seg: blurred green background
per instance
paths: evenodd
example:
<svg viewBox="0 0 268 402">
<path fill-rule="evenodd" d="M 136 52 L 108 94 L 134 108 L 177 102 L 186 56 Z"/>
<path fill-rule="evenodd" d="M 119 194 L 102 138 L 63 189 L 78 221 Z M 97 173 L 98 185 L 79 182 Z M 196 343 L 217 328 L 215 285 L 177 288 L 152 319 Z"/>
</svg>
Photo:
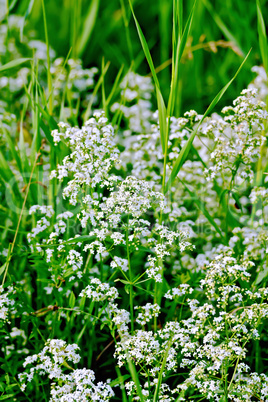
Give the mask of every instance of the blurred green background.
<svg viewBox="0 0 268 402">
<path fill-rule="evenodd" d="M 261 64 L 258 40 L 256 4 L 255 0 L 197 0 L 190 40 L 187 45 L 180 71 L 180 88 L 178 92 L 178 106 L 175 114 L 180 114 L 189 109 L 194 109 L 202 113 L 216 94 L 232 77 L 248 51 L 252 48 L 249 59 L 237 78 L 222 100 L 217 106 L 217 111 L 224 105 L 229 104 L 252 79 L 254 75 L 251 71 L 252 66 Z M 56 50 L 57 56 L 66 57 L 71 48 L 71 58 L 82 58 L 84 67 L 101 66 L 102 59 L 111 63 L 105 78 L 105 84 L 110 90 L 120 66 L 125 65 L 125 73 L 131 64 L 136 72 L 145 75 L 149 73 L 149 68 L 145 59 L 131 14 L 128 0 L 44 0 L 50 46 Z M 169 90 L 170 74 L 170 64 L 166 68 L 162 65 L 170 59 L 172 44 L 171 36 L 172 22 L 172 0 L 132 0 L 133 6 L 137 17 L 150 47 L 155 66 L 160 68 L 159 77 L 162 91 L 167 98 Z M 24 41 L 31 34 L 36 39 L 45 41 L 42 0 L 4 0 L 1 6 L 2 21 L 6 20 L 4 15 L 7 5 L 10 13 L 25 16 Z M 186 21 L 193 4 L 193 0 L 185 0 L 184 5 L 184 20 Z M 268 15 L 267 0 L 260 1 L 265 21 Z"/>
</svg>

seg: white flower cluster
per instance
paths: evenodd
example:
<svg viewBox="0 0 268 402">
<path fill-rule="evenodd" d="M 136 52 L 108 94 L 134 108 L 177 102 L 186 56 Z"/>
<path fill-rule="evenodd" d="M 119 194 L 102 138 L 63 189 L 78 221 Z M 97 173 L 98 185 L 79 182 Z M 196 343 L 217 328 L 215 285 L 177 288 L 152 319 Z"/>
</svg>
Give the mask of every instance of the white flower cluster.
<svg viewBox="0 0 268 402">
<path fill-rule="evenodd" d="M 118 298 L 119 294 L 116 288 L 114 287 L 110 287 L 109 284 L 105 283 L 101 283 L 101 281 L 97 278 L 92 278 L 90 281 L 90 285 L 87 286 L 80 294 L 80 296 L 85 296 L 97 302 L 106 300 L 111 301 L 113 301 Z"/>
<path fill-rule="evenodd" d="M 235 106 L 225 107 L 222 111 L 225 116 L 214 120 L 210 118 L 207 123 L 201 127 L 202 134 L 215 137 L 215 147 L 211 155 L 211 166 L 205 172 L 209 180 L 220 177 L 223 173 L 229 180 L 229 182 L 236 181 L 237 185 L 241 185 L 246 180 L 252 183 L 254 176 L 253 164 L 257 159 L 260 153 L 260 149 L 266 139 L 265 133 L 263 131 L 263 122 L 268 116 L 265 103 L 261 101 L 257 98 L 257 90 L 251 89 L 247 89 L 242 91 L 241 95 L 233 102 Z"/>
<path fill-rule="evenodd" d="M 160 306 L 157 304 L 146 303 L 146 305 L 142 306 L 135 306 L 135 309 L 139 311 L 136 321 L 137 323 L 143 326 L 147 323 L 151 321 L 153 317 L 158 317 L 158 316 L 160 313 Z"/>
<path fill-rule="evenodd" d="M 52 171 L 51 178 L 56 177 L 62 179 L 72 173 L 74 178 L 68 182 L 68 185 L 63 189 L 63 198 L 69 198 L 72 205 L 76 205 L 78 201 L 78 197 L 80 193 L 81 187 L 85 185 L 91 188 L 98 186 L 103 187 L 109 185 L 112 180 L 109 176 L 108 173 L 115 164 L 119 162 L 118 159 L 119 150 L 115 147 L 113 127 L 107 123 L 107 118 L 101 113 L 95 112 L 94 117 L 88 120 L 82 128 L 73 128 L 66 124 L 58 124 L 63 131 L 53 130 L 52 135 L 56 144 L 63 139 L 69 147 L 73 149 L 72 153 L 64 158 L 63 165 L 59 165 L 56 171 Z"/>
<path fill-rule="evenodd" d="M 16 292 L 13 287 L 10 286 L 6 288 L 3 288 L 3 286 L 0 286 L 0 320 L 7 321 L 8 321 L 9 318 L 9 314 L 12 313 L 15 309 L 15 301 L 11 296 L 15 294 Z"/>
<path fill-rule="evenodd" d="M 91 401 L 99 401 L 101 402 L 110 400 L 115 395 L 108 381 L 95 384 L 95 375 L 92 370 L 84 369 L 76 369 L 69 373 L 65 374 L 64 368 L 72 369 L 67 362 L 71 362 L 75 364 L 79 362 L 80 356 L 76 353 L 79 348 L 76 344 L 69 345 L 64 341 L 56 339 L 49 339 L 44 348 L 39 354 L 27 357 L 23 365 L 25 367 L 31 365 L 29 372 L 19 374 L 22 390 L 25 390 L 27 383 L 32 381 L 35 374 L 46 375 L 52 380 L 50 392 L 50 402 L 67 402 L 75 400 L 81 402 L 86 400 Z"/>
<path fill-rule="evenodd" d="M 237 365 L 231 383 L 228 388 L 228 398 L 242 402 L 242 399 L 235 399 L 235 395 L 241 395 L 244 387 L 247 400 L 252 401 L 255 394 L 264 395 L 267 389 L 267 377 L 254 373 L 249 373 L 245 376 L 238 367 L 242 368 L 247 355 L 246 345 L 250 340 L 259 339 L 259 333 L 258 328 L 261 324 L 262 320 L 268 318 L 268 306 L 267 302 L 268 292 L 266 288 L 253 292 L 244 286 L 240 287 L 235 284 L 239 282 L 246 283 L 250 277 L 248 271 L 253 264 L 248 261 L 239 264 L 232 255 L 232 251 L 227 249 L 224 254 L 217 256 L 206 268 L 206 278 L 201 281 L 201 289 L 203 286 L 208 300 L 189 299 L 192 292 L 200 292 L 200 288 L 194 289 L 190 288 L 188 284 L 182 284 L 177 288 L 173 288 L 166 294 L 166 298 L 170 299 L 182 309 L 184 304 L 179 301 L 175 296 L 188 296 L 187 302 L 188 308 L 191 313 L 191 317 L 177 321 L 169 321 L 155 333 L 138 330 L 132 335 L 124 336 L 116 346 L 115 356 L 117 357 L 119 366 L 123 365 L 130 359 L 145 373 L 150 376 L 150 384 L 157 384 L 157 379 L 162 361 L 166 359 L 164 376 L 180 367 L 188 372 L 187 378 L 181 377 L 181 383 L 166 393 L 171 398 L 180 395 L 183 401 L 188 399 L 182 396 L 190 389 L 195 389 L 208 399 L 221 402 L 223 384 L 221 378 L 222 370 L 230 367 L 231 373 L 235 361 Z M 152 309 L 154 305 L 148 305 L 141 323 L 143 325 L 151 319 L 154 314 L 146 312 Z M 127 388 L 132 395 L 138 395 L 135 385 L 130 382 Z M 256 377 L 256 388 L 251 379 Z M 146 395 L 146 382 L 142 387 Z M 249 380 L 249 388 L 245 385 Z"/>
<path fill-rule="evenodd" d="M 172 300 L 176 297 L 184 296 L 192 293 L 193 292 L 193 288 L 189 287 L 191 286 L 187 284 L 181 284 L 177 287 L 176 288 L 172 288 L 165 294 L 165 298 Z"/>
<path fill-rule="evenodd" d="M 147 182 L 143 180 L 139 180 L 132 176 L 128 176 L 120 185 L 117 191 L 112 193 L 103 206 L 104 210 L 107 214 L 129 214 L 135 218 L 140 218 L 142 214 L 146 212 L 156 204 L 160 209 L 164 209 L 164 197 L 161 193 L 153 191 L 153 182 Z"/>
<path fill-rule="evenodd" d="M 128 260 L 124 259 L 120 257 L 115 256 L 113 261 L 112 261 L 110 265 L 112 268 L 116 268 L 120 269 L 125 272 L 128 271 L 129 267 L 128 266 Z"/>
</svg>

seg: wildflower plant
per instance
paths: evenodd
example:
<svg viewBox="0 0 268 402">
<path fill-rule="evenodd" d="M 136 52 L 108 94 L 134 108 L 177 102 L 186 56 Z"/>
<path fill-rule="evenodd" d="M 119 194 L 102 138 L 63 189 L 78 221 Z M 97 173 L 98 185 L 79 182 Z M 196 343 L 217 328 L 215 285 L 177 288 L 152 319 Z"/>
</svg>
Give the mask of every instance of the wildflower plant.
<svg viewBox="0 0 268 402">
<path fill-rule="evenodd" d="M 267 259 L 268 247 L 267 131 L 268 123 L 267 105 L 268 81 L 264 67 L 254 67 L 255 78 L 232 103 L 217 113 L 211 111 L 236 76 L 218 94 L 203 115 L 191 109 L 179 117 L 177 93 L 181 59 L 186 47 L 193 18 L 194 6 L 182 31 L 182 3 L 175 0 L 170 91 L 167 103 L 147 43 L 130 2 L 130 8 L 152 77 L 139 75 L 133 67 L 127 72 L 120 70 L 109 95 L 105 86 L 107 68 L 104 61 L 98 77 L 96 68 L 84 68 L 79 58 L 60 59 L 47 43 L 29 41 L 24 52 L 35 52 L 31 67 L 21 68 L 13 79 L 1 75 L 1 132 L 6 139 L 3 150 L 10 167 L 0 153 L 2 215 L 5 226 L 1 248 L 0 325 L 1 350 L 6 357 L 0 361 L 5 374 L 0 376 L 0 400 L 89 401 L 157 402 L 202 400 L 219 402 L 268 401 L 267 341 L 268 295 L 267 281 L 268 273 Z M 8 34 L 8 27 L 4 24 L 0 31 L 0 54 L 4 43 L 19 59 L 21 50 Z M 19 113 L 15 106 L 7 113 L 5 93 L 24 107 L 19 124 L 19 141 L 14 130 Z M 122 1 L 122 14 L 127 29 L 128 17 Z M 83 47 L 79 41 L 74 50 L 78 54 Z M 9 29 L 17 32 L 11 18 Z"/>
</svg>

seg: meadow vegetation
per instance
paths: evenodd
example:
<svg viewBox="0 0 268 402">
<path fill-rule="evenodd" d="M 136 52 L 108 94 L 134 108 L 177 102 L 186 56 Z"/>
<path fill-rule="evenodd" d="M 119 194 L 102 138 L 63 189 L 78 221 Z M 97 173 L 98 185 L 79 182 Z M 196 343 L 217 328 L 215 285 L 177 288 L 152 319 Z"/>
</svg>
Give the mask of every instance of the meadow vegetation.
<svg viewBox="0 0 268 402">
<path fill-rule="evenodd" d="M 0 1 L 0 281 L 0 401 L 35 401 L 68 402 L 100 401 L 147 402 L 212 401 L 221 402 L 268 401 L 267 331 L 268 305 L 268 133 L 268 49 L 265 23 L 266 1 L 227 1 L 222 4 L 208 0 L 116 1 L 52 0 Z"/>
</svg>

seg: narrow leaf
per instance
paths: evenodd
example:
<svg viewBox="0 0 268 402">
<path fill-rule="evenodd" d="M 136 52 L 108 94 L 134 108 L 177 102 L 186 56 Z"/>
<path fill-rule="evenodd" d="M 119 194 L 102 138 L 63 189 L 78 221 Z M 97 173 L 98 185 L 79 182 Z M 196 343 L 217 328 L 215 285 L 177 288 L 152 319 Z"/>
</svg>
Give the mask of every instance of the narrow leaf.
<svg viewBox="0 0 268 402">
<path fill-rule="evenodd" d="M 100 0 L 92 0 L 88 13 L 84 21 L 80 40 L 79 40 L 77 48 L 78 50 L 78 56 L 81 57 L 84 52 L 87 45 L 89 41 L 91 35 L 94 28 L 98 13 Z"/>
<path fill-rule="evenodd" d="M 0 67 L 0 72 L 6 71 L 13 68 L 17 67 L 26 62 L 32 59 L 30 58 L 20 58 L 16 60 L 14 60 L 1 66 Z"/>
<path fill-rule="evenodd" d="M 121 77 L 124 67 L 124 65 L 122 65 L 117 75 L 115 80 L 111 91 L 106 101 L 107 105 L 107 107 L 110 103 L 113 97 L 116 90 L 117 90 L 119 81 Z"/>
<path fill-rule="evenodd" d="M 159 118 L 160 132 L 161 142 L 163 153 L 165 152 L 165 145 L 167 133 L 166 132 L 166 117 L 167 115 L 166 108 L 162 94 L 157 76 L 153 62 L 149 49 L 148 45 L 139 24 L 134 12 L 132 5 L 131 0 L 129 2 L 132 13 L 135 23 L 140 40 L 143 50 L 150 68 L 152 75 L 156 88 L 157 102 L 159 114 Z"/>
<path fill-rule="evenodd" d="M 137 372 L 135 366 L 129 357 L 128 358 L 128 365 L 131 376 L 133 381 L 134 381 L 136 388 L 137 393 L 141 402 L 144 402 L 144 400 L 140 384 Z"/>
<path fill-rule="evenodd" d="M 263 64 L 266 72 L 268 75 L 268 48 L 266 30 L 265 24 L 262 13 L 259 0 L 256 0 L 257 10 L 257 21 L 258 29 L 259 43 Z"/>
<path fill-rule="evenodd" d="M 169 117 L 173 114 L 176 97 L 176 92 L 178 91 L 178 87 L 179 67 L 181 58 L 185 48 L 190 31 L 193 19 L 193 16 L 196 4 L 196 1 L 195 1 L 190 14 L 187 21 L 185 28 L 181 37 L 179 37 L 177 41 L 176 40 L 177 44 L 175 51 L 175 59 L 173 63 L 174 64 L 172 73 L 172 77 L 170 94 L 168 104 L 167 113 Z"/>
</svg>

